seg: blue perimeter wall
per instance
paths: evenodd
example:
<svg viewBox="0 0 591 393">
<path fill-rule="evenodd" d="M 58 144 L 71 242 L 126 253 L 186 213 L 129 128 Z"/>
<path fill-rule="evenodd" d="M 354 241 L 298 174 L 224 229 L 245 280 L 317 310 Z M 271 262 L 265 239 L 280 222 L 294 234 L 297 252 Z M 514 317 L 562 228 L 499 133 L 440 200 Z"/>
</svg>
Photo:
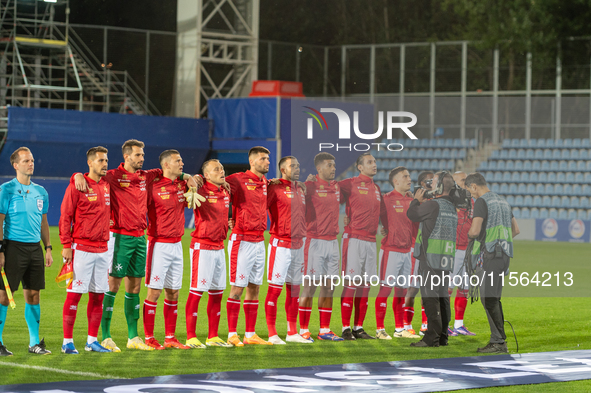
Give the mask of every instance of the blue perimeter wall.
<svg viewBox="0 0 591 393">
<path fill-rule="evenodd" d="M 184 162 L 184 172 L 193 174 L 198 173 L 202 164 L 207 157 L 211 146 L 210 137 L 213 127 L 213 120 L 147 116 L 139 116 L 51 109 L 42 109 L 11 107 L 9 113 L 7 140 L 0 155 L 0 184 L 10 180 L 16 175 L 10 164 L 10 154 L 20 146 L 30 147 L 35 159 L 35 174 L 32 181 L 46 188 L 49 195 L 49 205 L 48 220 L 50 225 L 57 225 L 59 221 L 61 202 L 71 175 L 76 172 L 87 172 L 86 151 L 91 147 L 100 145 L 109 148 L 109 169 L 115 168 L 122 162 L 121 147 L 124 141 L 137 138 L 145 143 L 145 155 L 144 169 L 160 167 L 158 159 L 161 152 L 167 149 L 175 149 L 180 152 Z M 187 223 L 192 212 L 186 210 Z"/>
</svg>

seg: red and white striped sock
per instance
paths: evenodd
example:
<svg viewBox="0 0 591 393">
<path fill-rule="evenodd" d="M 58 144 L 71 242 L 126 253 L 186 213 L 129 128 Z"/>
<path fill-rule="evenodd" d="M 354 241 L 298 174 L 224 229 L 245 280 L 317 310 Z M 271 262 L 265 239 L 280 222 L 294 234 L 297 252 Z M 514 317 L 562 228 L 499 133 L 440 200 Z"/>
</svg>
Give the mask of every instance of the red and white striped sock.
<svg viewBox="0 0 591 393">
<path fill-rule="evenodd" d="M 143 316 L 145 339 L 154 338 L 155 313 L 156 314 L 157 303 L 145 300 L 143 310 L 144 318 Z"/>
<path fill-rule="evenodd" d="M 81 298 L 82 294 L 72 292 L 68 292 L 66 298 L 63 309 L 63 326 L 64 340 L 73 340 L 73 330 L 76 318 L 78 304 Z M 72 342 L 74 341 L 67 341 Z"/>
<path fill-rule="evenodd" d="M 220 319 L 221 315 L 221 303 L 222 299 L 223 291 L 209 291 L 209 295 L 207 307 L 208 323 L 208 338 L 213 338 L 218 336 L 218 332 Z"/>
<path fill-rule="evenodd" d="M 163 315 L 164 313 L 165 330 L 165 338 L 174 338 L 175 336 L 177 320 L 178 312 L 178 301 L 165 300 L 164 302 Z"/>
<path fill-rule="evenodd" d="M 186 318 L 186 322 L 187 340 L 189 340 L 196 337 L 196 328 L 198 313 L 198 309 L 199 303 L 202 297 L 202 292 L 191 291 L 190 290 L 185 309 Z"/>
<path fill-rule="evenodd" d="M 228 298 L 226 304 L 227 315 L 228 325 L 228 338 L 237 333 L 237 327 L 240 308 L 241 303 L 240 299 L 232 299 Z"/>
<path fill-rule="evenodd" d="M 276 327 L 277 307 L 277 302 L 282 290 L 282 286 L 271 284 L 270 283 L 265 301 L 265 314 L 268 330 L 269 337 L 277 335 Z"/>
</svg>

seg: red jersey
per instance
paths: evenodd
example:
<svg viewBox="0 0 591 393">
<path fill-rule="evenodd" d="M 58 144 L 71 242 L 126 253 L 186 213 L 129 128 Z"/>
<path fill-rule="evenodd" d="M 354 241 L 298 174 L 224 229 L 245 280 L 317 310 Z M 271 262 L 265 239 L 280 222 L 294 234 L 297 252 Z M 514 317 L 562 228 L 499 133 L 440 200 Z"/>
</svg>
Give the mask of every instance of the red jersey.
<svg viewBox="0 0 591 393">
<path fill-rule="evenodd" d="M 259 177 L 249 170 L 233 174 L 224 179 L 231 185 L 232 216 L 235 222 L 232 233 L 241 236 L 244 241 L 255 242 L 264 241 L 264 232 L 267 228 L 267 188 L 268 182 L 265 176 Z"/>
<path fill-rule="evenodd" d="M 297 184 L 280 178 L 280 184 L 269 184 L 267 202 L 271 223 L 270 233 L 272 237 L 277 239 L 281 242 L 280 246 L 288 248 L 299 249 L 303 244 L 302 238 L 306 236 L 306 224 L 305 220 L 306 208 L 306 198 L 303 192 Z"/>
<path fill-rule="evenodd" d="M 381 193 L 379 186 L 373 182 L 373 179 L 367 176 L 361 174 L 357 177 L 351 178 L 340 181 L 339 184 L 346 207 L 346 214 L 350 220 L 349 225 L 345 227 L 345 232 L 349 237 L 356 238 L 367 241 L 375 241 L 380 217 Z"/>
<path fill-rule="evenodd" d="M 333 181 L 327 182 L 316 176 L 318 180 L 306 182 L 306 209 L 307 237 L 325 240 L 332 240 L 336 239 L 339 232 L 339 218 L 340 188 L 337 181 Z"/>
<path fill-rule="evenodd" d="M 73 183 L 68 185 L 61 206 L 61 214 L 59 222 L 59 230 L 60 240 L 64 248 L 71 248 L 71 243 L 76 243 L 77 250 L 96 253 L 107 251 L 107 243 L 109 239 L 110 211 L 110 186 L 102 177 L 98 183 L 84 174 L 89 189 L 85 192 L 77 191 Z"/>
<path fill-rule="evenodd" d="M 382 224 L 388 231 L 386 237 L 382 238 L 381 245 L 381 249 L 394 252 L 405 253 L 410 251 L 413 240 L 414 224 L 406 215 L 408 208 L 414 197 L 407 195 L 403 195 L 394 189 L 393 191 L 383 195 L 382 198 L 380 217 Z"/>
<path fill-rule="evenodd" d="M 224 248 L 224 240 L 226 239 L 228 231 L 228 216 L 230 197 L 229 193 L 222 187 L 218 187 L 211 183 L 206 181 L 202 187 L 197 191 L 207 200 L 194 210 L 195 224 L 195 230 L 191 233 L 192 239 L 191 247 L 195 243 L 201 243 L 201 249 L 207 249 L 218 250 Z"/>
<path fill-rule="evenodd" d="M 184 194 L 186 191 L 186 182 L 177 178 L 174 181 L 162 176 L 156 178 L 151 182 L 149 182 L 147 187 L 148 191 L 148 239 L 152 242 L 160 242 L 175 243 L 180 241 L 184 233 L 184 227 L 185 221 L 184 210 L 186 204 Z"/>
<path fill-rule="evenodd" d="M 468 215 L 465 209 L 457 209 L 458 221 L 457 231 L 456 238 L 456 249 L 461 250 L 466 250 L 469 242 L 468 233 L 472 223 L 473 213 L 474 201 L 472 198 L 471 202 L 472 206 Z"/>
</svg>

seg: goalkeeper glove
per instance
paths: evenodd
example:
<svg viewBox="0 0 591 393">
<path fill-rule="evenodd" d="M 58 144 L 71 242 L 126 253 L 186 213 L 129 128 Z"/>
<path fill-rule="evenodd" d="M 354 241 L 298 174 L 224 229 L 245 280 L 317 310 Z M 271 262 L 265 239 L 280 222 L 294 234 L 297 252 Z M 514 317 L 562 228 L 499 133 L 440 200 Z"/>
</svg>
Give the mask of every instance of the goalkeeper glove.
<svg viewBox="0 0 591 393">
<path fill-rule="evenodd" d="M 205 202 L 206 198 L 197 193 L 197 188 L 193 187 L 190 187 L 188 191 L 184 194 L 184 196 L 187 202 L 187 207 L 190 209 L 194 209 L 201 206 L 201 202 Z"/>
</svg>

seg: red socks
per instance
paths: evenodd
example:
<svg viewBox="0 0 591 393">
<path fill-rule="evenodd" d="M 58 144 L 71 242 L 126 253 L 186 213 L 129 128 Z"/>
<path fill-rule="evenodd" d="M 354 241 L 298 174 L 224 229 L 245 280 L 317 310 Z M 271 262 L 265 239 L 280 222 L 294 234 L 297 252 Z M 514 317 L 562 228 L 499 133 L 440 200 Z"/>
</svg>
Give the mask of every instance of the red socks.
<svg viewBox="0 0 591 393">
<path fill-rule="evenodd" d="M 269 337 L 277 335 L 276 326 L 277 306 L 277 302 L 282 290 L 282 286 L 275 285 L 270 283 L 265 301 L 265 313 L 268 330 Z M 254 330 L 246 330 L 249 332 L 254 332 Z M 246 312 L 246 306 L 245 309 Z"/>
<path fill-rule="evenodd" d="M 240 310 L 240 305 L 241 301 L 239 299 L 237 300 L 228 298 L 226 305 L 227 312 L 228 328 L 229 333 L 237 332 L 237 328 L 238 318 Z"/>
<path fill-rule="evenodd" d="M 209 295 L 207 307 L 208 323 L 208 338 L 213 338 L 218 336 L 218 332 L 219 324 L 221 313 L 221 304 L 223 292 L 222 289 L 218 291 L 208 291 Z"/>
<path fill-rule="evenodd" d="M 175 336 L 178 312 L 178 301 L 171 301 L 164 299 L 164 308 L 163 308 L 165 327 L 165 338 L 174 338 Z"/>
<path fill-rule="evenodd" d="M 331 308 L 320 308 L 319 306 L 319 317 L 321 333 L 325 331 L 325 330 L 329 330 L 330 332 L 330 324 L 331 320 L 332 310 Z"/>
<path fill-rule="evenodd" d="M 63 330 L 65 339 L 73 339 L 73 330 L 74 324 L 76 319 L 77 307 L 82 295 L 81 293 L 68 292 L 66 298 L 63 309 Z"/>
<path fill-rule="evenodd" d="M 427 325 L 428 324 L 428 320 L 426 315 L 424 307 L 422 307 L 422 323 L 423 325 Z"/>
<path fill-rule="evenodd" d="M 102 316 L 102 306 L 104 297 L 104 293 L 97 293 L 89 292 L 89 301 L 87 307 L 88 329 L 88 336 L 93 337 L 97 337 L 99 327 L 101 322 Z"/>
<path fill-rule="evenodd" d="M 405 302 L 405 298 L 407 290 L 403 288 L 395 287 L 394 292 L 394 296 L 392 304 L 395 320 L 395 329 L 404 329 L 404 311 L 403 307 Z"/>
<path fill-rule="evenodd" d="M 257 300 L 245 300 L 243 304 L 243 308 L 245 313 L 245 333 L 253 333 L 255 332 L 259 301 Z"/>
<path fill-rule="evenodd" d="M 355 300 L 355 315 L 354 326 L 362 327 L 367 312 L 368 306 L 368 296 L 370 288 L 368 287 L 360 287 L 356 289 Z"/>
<path fill-rule="evenodd" d="M 186 321 L 187 339 L 196 338 L 196 327 L 198 312 L 198 307 L 202 296 L 202 292 L 190 291 L 185 310 L 186 316 Z M 211 294 L 209 299 L 211 302 Z M 208 307 L 209 310 L 209 304 Z"/>
<path fill-rule="evenodd" d="M 286 316 L 288 327 L 288 335 L 292 335 L 297 334 L 297 322 L 299 302 L 300 285 L 293 285 L 288 283 L 286 286 L 286 297 L 285 306 Z"/>
<path fill-rule="evenodd" d="M 404 325 L 407 326 L 412 325 L 412 321 L 414 317 L 414 307 L 405 307 L 407 306 L 403 307 L 404 315 Z"/>
<path fill-rule="evenodd" d="M 152 338 L 154 335 L 155 315 L 156 313 L 157 303 L 145 300 L 143 310 L 144 331 L 146 339 Z"/>
<path fill-rule="evenodd" d="M 353 297 L 355 293 L 355 288 L 344 286 L 341 296 L 341 305 L 342 327 L 350 327 L 350 322 L 353 309 L 353 305 L 354 301 Z"/>
<path fill-rule="evenodd" d="M 387 311 L 387 299 L 391 292 L 392 288 L 387 286 L 382 286 L 376 298 L 375 304 L 376 314 L 376 326 L 378 330 L 385 329 L 385 318 Z"/>
<path fill-rule="evenodd" d="M 300 329 L 307 330 L 309 329 L 309 322 L 311 317 L 312 307 L 299 307 L 300 327 Z"/>
<path fill-rule="evenodd" d="M 458 288 L 456 295 L 454 304 L 455 314 L 455 320 L 463 320 L 468 300 L 468 296 L 469 290 L 459 290 Z"/>
</svg>

